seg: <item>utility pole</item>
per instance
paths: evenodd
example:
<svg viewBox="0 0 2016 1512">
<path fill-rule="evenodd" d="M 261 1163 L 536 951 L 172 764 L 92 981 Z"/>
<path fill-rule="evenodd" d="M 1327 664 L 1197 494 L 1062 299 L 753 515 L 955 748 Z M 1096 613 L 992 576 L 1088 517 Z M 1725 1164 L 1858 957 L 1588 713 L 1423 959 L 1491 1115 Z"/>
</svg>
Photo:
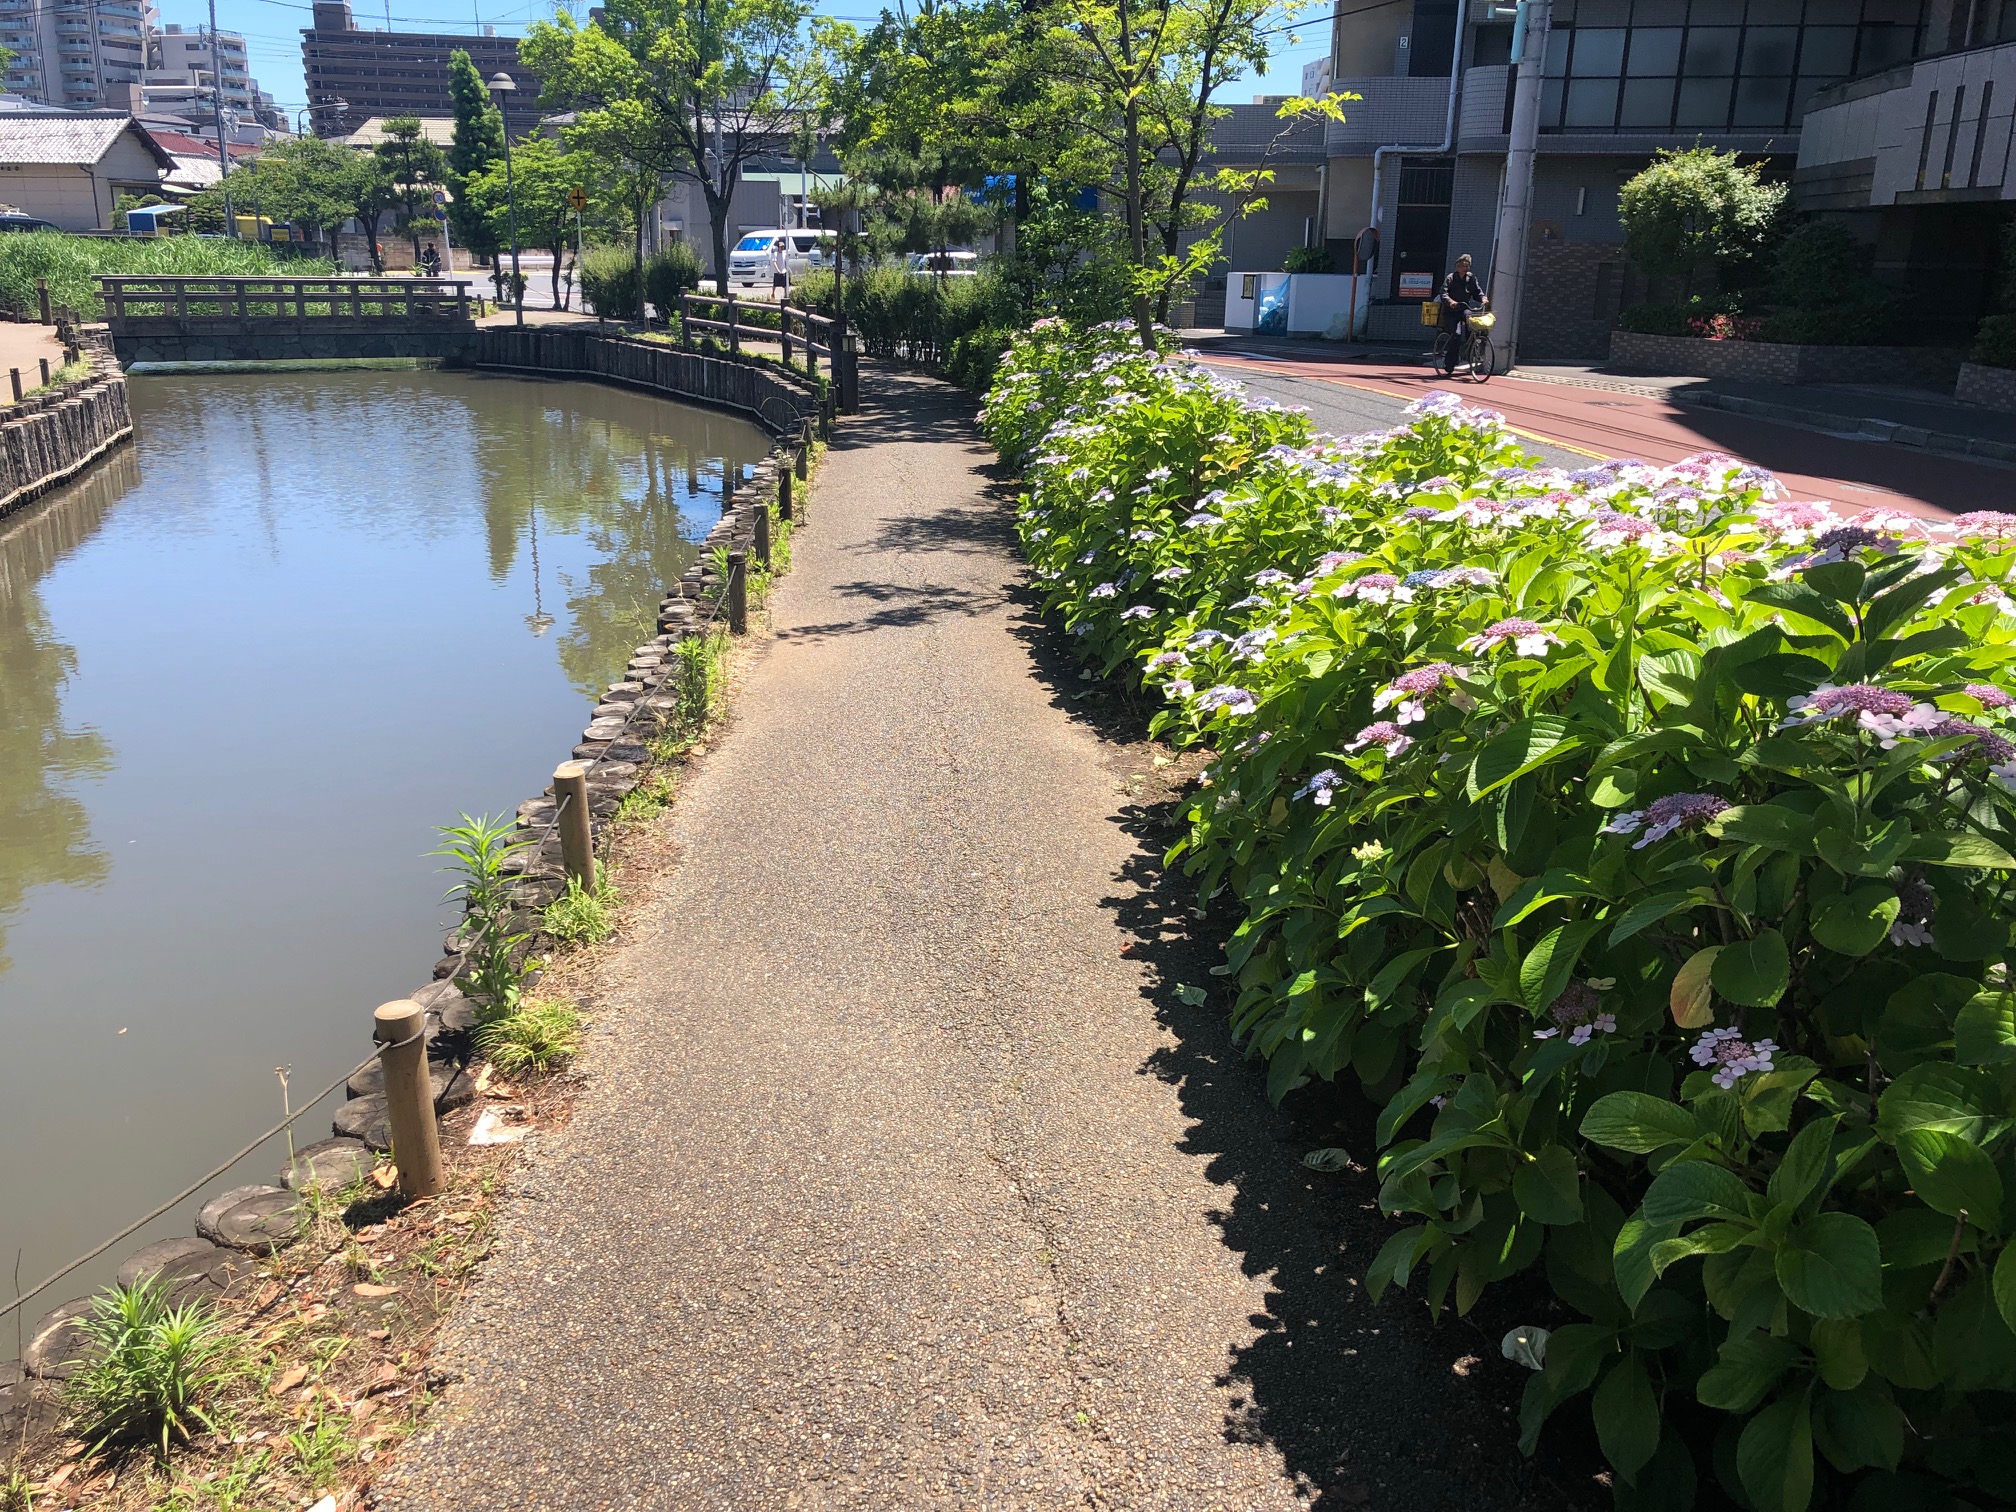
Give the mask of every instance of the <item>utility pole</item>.
<svg viewBox="0 0 2016 1512">
<path fill-rule="evenodd" d="M 1539 126 L 1543 66 L 1550 20 L 1551 0 L 1518 0 L 1512 55 L 1516 70 L 1504 184 L 1495 240 L 1492 270 L 1492 303 L 1507 369 L 1516 362 L 1526 272 L 1528 231 Z"/>
<path fill-rule="evenodd" d="M 209 0 L 209 49 L 212 78 L 213 113 L 220 170 L 220 181 L 223 196 L 226 234 L 234 238 L 237 234 L 232 211 L 229 182 L 230 166 L 225 134 L 222 92 L 222 69 L 221 48 L 217 32 L 216 0 Z"/>
</svg>

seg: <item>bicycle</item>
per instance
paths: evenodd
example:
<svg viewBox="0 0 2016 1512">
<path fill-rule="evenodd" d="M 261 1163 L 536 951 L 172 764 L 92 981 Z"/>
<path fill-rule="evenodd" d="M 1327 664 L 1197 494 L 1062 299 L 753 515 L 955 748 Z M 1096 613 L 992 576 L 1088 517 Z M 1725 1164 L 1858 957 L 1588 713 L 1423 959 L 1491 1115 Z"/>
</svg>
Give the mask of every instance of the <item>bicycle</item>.
<svg viewBox="0 0 2016 1512">
<path fill-rule="evenodd" d="M 1495 324 L 1496 314 L 1481 310 L 1466 312 L 1466 326 L 1461 328 L 1463 345 L 1459 349 L 1455 363 L 1451 365 L 1450 376 L 1454 376 L 1454 368 L 1466 368 L 1473 381 L 1486 381 L 1497 371 L 1495 347 L 1488 334 Z M 1457 339 L 1458 332 L 1441 330 L 1437 333 L 1429 359 L 1430 365 L 1442 369 L 1450 340 Z"/>
</svg>

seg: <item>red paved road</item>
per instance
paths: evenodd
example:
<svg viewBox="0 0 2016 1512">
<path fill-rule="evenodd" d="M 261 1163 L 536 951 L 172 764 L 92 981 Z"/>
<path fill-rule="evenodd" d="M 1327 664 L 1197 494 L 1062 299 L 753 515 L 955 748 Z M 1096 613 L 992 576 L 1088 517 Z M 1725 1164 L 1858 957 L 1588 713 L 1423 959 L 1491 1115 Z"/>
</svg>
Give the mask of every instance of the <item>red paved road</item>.
<svg viewBox="0 0 2016 1512">
<path fill-rule="evenodd" d="M 1890 507 L 1933 518 L 1968 509 L 2009 508 L 2016 499 L 2016 471 L 1882 443 L 1857 441 L 1713 410 L 1673 404 L 1666 399 L 1501 376 L 1483 384 L 1447 379 L 1420 366 L 1252 358 L 1215 350 L 1207 357 L 1211 365 L 1283 374 L 1412 400 L 1433 389 L 1447 389 L 1502 414 L 1517 431 L 1600 457 L 1630 457 L 1663 464 L 1706 449 L 1726 452 L 1773 471 L 1798 498 L 1828 499 L 1846 508 Z"/>
</svg>

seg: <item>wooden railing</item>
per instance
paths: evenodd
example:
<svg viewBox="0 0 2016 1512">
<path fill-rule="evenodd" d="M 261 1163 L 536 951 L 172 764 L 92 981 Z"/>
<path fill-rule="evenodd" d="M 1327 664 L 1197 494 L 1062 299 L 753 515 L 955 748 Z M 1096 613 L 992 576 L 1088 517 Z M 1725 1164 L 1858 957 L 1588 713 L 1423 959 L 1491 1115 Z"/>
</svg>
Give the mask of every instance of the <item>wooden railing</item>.
<svg viewBox="0 0 2016 1512">
<path fill-rule="evenodd" d="M 168 276 L 104 276 L 99 281 L 107 318 L 116 330 L 134 321 L 251 321 L 374 320 L 437 324 L 472 324 L 474 313 L 469 281 L 422 278 L 311 278 Z"/>
<path fill-rule="evenodd" d="M 695 332 L 714 332 L 724 337 L 731 352 L 739 353 L 744 337 L 779 341 L 786 366 L 792 365 L 794 323 L 799 331 L 794 343 L 803 349 L 808 373 L 816 376 L 820 357 L 827 358 L 830 368 L 834 352 L 844 347 L 845 318 L 830 317 L 786 304 L 739 300 L 733 294 L 718 296 L 686 291 L 680 295 L 681 338 L 684 349 L 693 350 Z M 695 314 L 701 308 L 725 313 L 725 318 Z"/>
</svg>

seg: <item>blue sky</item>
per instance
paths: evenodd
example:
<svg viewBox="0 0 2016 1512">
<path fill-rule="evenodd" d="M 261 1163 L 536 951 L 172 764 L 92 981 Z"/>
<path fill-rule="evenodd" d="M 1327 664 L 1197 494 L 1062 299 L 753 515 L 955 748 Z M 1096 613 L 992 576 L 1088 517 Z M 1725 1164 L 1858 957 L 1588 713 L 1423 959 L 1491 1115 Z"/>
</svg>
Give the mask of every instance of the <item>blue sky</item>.
<svg viewBox="0 0 2016 1512">
<path fill-rule="evenodd" d="M 290 114 L 306 103 L 298 33 L 310 20 L 310 0 L 216 0 L 219 28 L 245 33 L 253 74 Z M 393 29 L 417 31 L 474 31 L 479 22 L 496 25 L 501 34 L 518 35 L 531 21 L 553 14 L 555 0 L 389 0 Z M 1302 64 L 1325 52 L 1324 28 L 1320 25 L 1300 30 L 1296 43 L 1282 37 L 1283 46 L 1265 78 L 1242 82 L 1225 96 L 1226 103 L 1241 103 L 1256 93 L 1297 93 Z M 207 23 L 207 9 L 201 0 L 157 0 L 163 23 L 178 23 L 191 28 Z M 820 13 L 871 22 L 880 8 L 871 0 L 822 0 Z M 361 27 L 385 27 L 387 0 L 351 0 Z"/>
</svg>

